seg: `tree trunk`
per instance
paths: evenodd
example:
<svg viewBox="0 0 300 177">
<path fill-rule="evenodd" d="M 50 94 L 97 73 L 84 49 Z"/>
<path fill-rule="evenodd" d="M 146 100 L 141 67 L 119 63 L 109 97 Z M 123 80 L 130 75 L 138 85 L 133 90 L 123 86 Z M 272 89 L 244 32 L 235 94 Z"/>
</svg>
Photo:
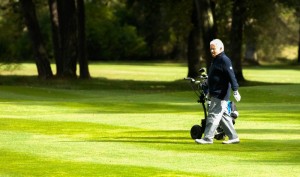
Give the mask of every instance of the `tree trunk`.
<svg viewBox="0 0 300 177">
<path fill-rule="evenodd" d="M 300 26 L 299 27 L 299 37 L 298 41 L 299 39 L 298 44 L 298 58 L 297 63 L 300 64 Z M 298 24 L 300 25 L 300 23 Z"/>
<path fill-rule="evenodd" d="M 199 8 L 200 19 L 200 23 L 202 35 L 202 37 L 204 45 L 204 51 L 207 70 L 207 72 L 209 68 L 212 61 L 212 58 L 210 50 L 210 41 L 211 41 L 216 38 L 216 26 L 214 22 L 215 17 L 214 16 L 214 12 L 211 7 L 215 5 L 214 2 L 213 2 L 209 0 L 196 0 L 196 5 L 198 10 Z"/>
<path fill-rule="evenodd" d="M 194 78 L 198 76 L 198 71 L 197 71 L 199 67 L 200 49 L 199 51 L 200 45 L 200 39 L 199 41 L 200 36 L 198 31 L 196 30 L 198 29 L 192 29 L 189 35 L 188 40 L 188 53 L 187 51 L 188 59 L 188 77 L 190 77 Z"/>
<path fill-rule="evenodd" d="M 59 77 L 72 78 L 76 77 L 76 69 L 77 61 L 79 61 L 80 71 L 80 78 L 90 78 L 90 75 L 88 67 L 88 63 L 86 55 L 85 34 L 85 21 L 84 0 L 66 0 L 62 1 L 52 0 L 48 0 L 51 17 L 52 30 L 53 46 L 55 56 L 56 60 L 57 70 L 57 76 Z"/>
<path fill-rule="evenodd" d="M 78 46 L 79 58 L 80 74 L 80 78 L 86 79 L 91 77 L 90 76 L 90 75 L 88 67 L 88 61 L 86 55 L 86 45 L 85 40 L 86 42 L 85 29 L 85 16 L 84 1 L 82 0 L 77 0 L 77 5 L 78 29 Z"/>
<path fill-rule="evenodd" d="M 244 0 L 233 0 L 232 18 L 232 22 L 230 38 L 230 53 L 237 80 L 239 81 L 243 81 L 245 80 L 243 76 L 242 69 L 241 61 L 242 56 L 242 52 L 243 32 L 243 28 L 245 20 L 245 11 L 246 9 L 244 5 Z"/>
<path fill-rule="evenodd" d="M 63 60 L 61 50 L 62 52 L 62 50 L 59 28 L 60 27 L 58 13 L 57 0 L 48 0 L 50 14 L 52 29 L 52 39 L 54 56 L 56 63 L 56 74 L 58 77 L 62 77 L 63 73 Z"/>
<path fill-rule="evenodd" d="M 199 17 L 198 10 L 196 5 L 196 1 L 198 0 L 194 0 L 193 12 L 192 13 L 191 19 L 193 26 L 190 32 L 188 39 L 188 49 L 187 53 L 188 67 L 188 77 L 193 77 L 193 78 L 198 76 L 198 68 L 200 56 L 200 34 Z"/>
<path fill-rule="evenodd" d="M 297 30 L 299 31 L 298 38 L 298 58 L 297 63 L 300 64 L 300 6 L 297 6 L 296 9 L 296 17 L 297 15 L 299 29 Z"/>
<path fill-rule="evenodd" d="M 33 47 L 35 57 L 35 61 L 37 66 L 38 73 L 38 77 L 45 79 L 50 78 L 53 76 L 48 56 L 42 39 L 42 35 L 40 29 L 36 15 L 35 6 L 32 0 L 20 0 L 22 9 L 26 23 L 31 40 Z"/>
<path fill-rule="evenodd" d="M 58 9 L 59 25 L 61 44 L 61 56 L 63 60 L 63 66 L 62 76 L 68 78 L 72 78 L 76 77 L 76 66 L 78 58 L 78 38 L 77 33 L 78 35 L 76 8 L 75 4 L 75 0 L 66 0 L 60 1 L 61 0 L 57 1 Z"/>
</svg>

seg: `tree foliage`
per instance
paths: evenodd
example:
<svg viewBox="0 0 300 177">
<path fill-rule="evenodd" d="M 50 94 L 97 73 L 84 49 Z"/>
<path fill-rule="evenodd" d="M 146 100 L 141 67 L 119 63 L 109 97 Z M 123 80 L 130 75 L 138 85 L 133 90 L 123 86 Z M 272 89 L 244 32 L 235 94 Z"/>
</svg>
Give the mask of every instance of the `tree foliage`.
<svg viewBox="0 0 300 177">
<path fill-rule="evenodd" d="M 145 59 L 149 60 L 156 59 L 184 59 L 188 58 L 188 41 L 193 25 L 191 19 L 194 1 L 176 0 L 178 1 L 166 0 L 162 1 L 158 0 L 85 0 L 86 16 L 86 23 L 85 27 L 86 35 L 86 47 L 79 48 L 86 48 L 86 55 L 89 60 L 116 60 Z M 244 38 L 239 45 L 242 51 L 241 61 L 248 56 L 256 57 L 256 62 L 261 61 L 273 61 L 280 56 L 282 48 L 289 46 L 299 46 L 299 31 L 299 0 L 263 0 L 259 1 L 243 0 L 245 7 L 245 19 L 242 37 Z M 4 0 L 0 2 L 0 57 L 2 61 L 7 60 L 32 60 L 33 57 L 29 34 L 25 27 L 22 14 L 20 10 L 19 0 Z M 210 7 L 213 13 L 216 37 L 220 38 L 225 44 L 229 53 L 233 52 L 230 46 L 233 41 L 230 34 L 232 30 L 232 24 L 236 15 L 232 16 L 232 8 L 234 4 L 232 0 L 221 0 L 223 1 L 210 0 Z M 50 58 L 57 58 L 58 54 L 52 51 L 53 46 L 51 42 L 53 30 L 49 21 L 50 15 L 48 6 L 46 1 L 38 0 L 34 0 L 36 8 L 38 24 L 40 24 L 41 34 L 45 41 L 46 50 L 49 54 Z M 202 41 L 202 36 L 201 39 L 199 42 L 200 47 L 198 60 L 203 58 L 207 59 L 206 65 L 210 64 L 205 46 L 209 40 Z M 206 28 L 202 28 L 199 32 L 206 37 L 213 32 L 204 33 Z M 204 27 L 206 17 L 200 21 Z M 198 1 L 202 3 L 208 1 Z M 203 3 L 200 7 L 204 7 Z"/>
<path fill-rule="evenodd" d="M 136 26 L 138 34 L 143 37 L 147 45 L 147 58 L 155 58 L 153 59 L 161 58 L 178 57 L 182 57 L 185 53 L 186 43 L 189 31 L 191 27 L 190 16 L 192 8 L 192 1 L 187 1 L 181 0 L 175 1 L 167 0 L 163 1 L 157 0 L 128 0 L 127 3 L 127 8 L 129 12 L 128 20 L 130 25 Z"/>
<path fill-rule="evenodd" d="M 28 33 L 24 31 L 24 27 L 23 18 L 19 4 L 16 2 L 8 0 L 0 1 L 0 8 L 1 6 L 0 15 L 0 55 L 1 61 L 8 62 L 15 62 L 22 58 L 27 58 L 30 56 L 32 56 L 31 47 L 32 46 L 28 45 L 29 37 Z"/>
<path fill-rule="evenodd" d="M 125 20 L 127 13 L 125 10 L 125 4 L 121 3 L 113 2 L 108 3 L 103 1 L 90 1 L 86 3 L 86 8 L 89 10 L 86 10 L 87 22 L 87 44 L 88 58 L 91 60 L 111 60 L 128 59 L 132 57 L 137 58 L 143 56 L 146 50 L 146 45 L 142 37 L 137 35 L 136 27 L 129 25 Z"/>
</svg>

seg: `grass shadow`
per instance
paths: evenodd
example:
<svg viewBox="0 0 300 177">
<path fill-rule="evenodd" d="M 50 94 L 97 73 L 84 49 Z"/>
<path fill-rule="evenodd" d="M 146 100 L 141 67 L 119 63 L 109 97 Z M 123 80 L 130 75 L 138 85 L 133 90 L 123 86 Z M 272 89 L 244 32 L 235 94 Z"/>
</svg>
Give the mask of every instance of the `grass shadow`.
<svg viewBox="0 0 300 177">
<path fill-rule="evenodd" d="M 23 86 L 42 87 L 62 89 L 67 89 L 78 90 L 82 89 L 91 90 L 96 90 L 100 89 L 104 90 L 111 89 L 118 89 L 137 90 L 160 91 L 190 91 L 191 89 L 188 81 L 183 80 L 177 80 L 169 82 L 170 81 L 143 81 L 129 80 L 125 80 L 119 79 L 121 80 L 102 78 L 80 79 L 60 79 L 56 78 L 45 80 L 40 79 L 36 76 L 32 76 L 2 75 L 0 78 L 0 85 L 11 86 Z M 243 87 L 251 86 L 274 85 L 285 85 L 289 84 L 294 85 L 294 83 L 273 83 L 254 81 L 244 81 L 239 84 Z"/>
<path fill-rule="evenodd" d="M 150 144 L 191 144 L 191 142 L 187 141 L 180 141 L 169 138 L 165 138 L 143 137 L 144 138 L 138 137 L 121 137 L 112 139 L 111 138 L 107 139 L 104 138 L 92 140 L 87 140 L 84 142 L 104 142 L 127 143 L 140 143 L 144 144 L 144 143 L 148 144 L 152 143 Z M 184 139 L 186 139 L 185 137 Z"/>
<path fill-rule="evenodd" d="M 160 130 L 162 131 L 152 130 L 146 131 L 142 130 L 144 131 L 126 131 L 119 134 L 115 134 L 112 136 L 104 136 L 94 137 L 90 139 L 80 140 L 77 142 L 94 142 L 119 143 L 132 143 L 153 144 L 191 144 L 193 141 L 189 135 L 189 131 L 181 130 Z M 78 141 L 73 141 L 76 142 Z"/>
<path fill-rule="evenodd" d="M 300 129 L 258 129 L 252 128 L 254 129 L 239 129 L 238 132 L 241 133 L 253 134 L 254 136 L 258 134 L 260 135 L 264 135 L 268 134 L 272 135 L 277 134 L 292 134 L 299 135 L 300 133 Z"/>
</svg>

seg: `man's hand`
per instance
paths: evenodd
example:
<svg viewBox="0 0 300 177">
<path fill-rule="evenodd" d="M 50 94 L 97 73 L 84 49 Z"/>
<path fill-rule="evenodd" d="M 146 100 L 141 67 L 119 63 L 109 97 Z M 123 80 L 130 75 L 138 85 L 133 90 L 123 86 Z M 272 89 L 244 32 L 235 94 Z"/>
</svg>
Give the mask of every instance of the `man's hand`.
<svg viewBox="0 0 300 177">
<path fill-rule="evenodd" d="M 234 91 L 233 94 L 233 95 L 237 102 L 239 102 L 241 99 L 241 97 L 238 91 Z"/>
</svg>

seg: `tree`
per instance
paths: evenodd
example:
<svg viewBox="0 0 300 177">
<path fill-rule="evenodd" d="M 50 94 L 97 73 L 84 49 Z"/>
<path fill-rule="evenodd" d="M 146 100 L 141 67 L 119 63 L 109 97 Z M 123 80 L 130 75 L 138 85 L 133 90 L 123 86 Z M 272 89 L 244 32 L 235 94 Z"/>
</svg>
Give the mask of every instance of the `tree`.
<svg viewBox="0 0 300 177">
<path fill-rule="evenodd" d="M 195 2 L 198 7 L 200 15 L 200 22 L 202 37 L 203 41 L 204 53 L 206 64 L 207 70 L 208 70 L 212 60 L 212 57 L 210 51 L 210 41 L 211 41 L 216 38 L 217 28 L 215 24 L 215 17 L 214 12 L 215 2 L 214 2 L 211 0 L 199 0 Z"/>
<path fill-rule="evenodd" d="M 84 0 L 77 0 L 77 7 L 78 29 L 78 40 L 79 46 L 78 44 L 79 60 L 79 64 L 80 68 L 79 74 L 80 72 L 80 78 L 90 78 L 90 75 L 88 67 L 88 62 L 86 54 L 86 43 L 85 24 L 85 15 Z"/>
<path fill-rule="evenodd" d="M 300 64 L 300 2 L 297 0 L 280 0 L 278 1 L 288 7 L 295 9 L 295 15 L 297 20 L 298 26 L 298 52 L 297 63 Z"/>
<path fill-rule="evenodd" d="M 163 0 L 165 1 L 157 0 L 126 0 L 126 5 L 127 17 L 125 22 L 122 22 L 136 27 L 138 35 L 142 37 L 145 42 L 147 51 L 145 59 L 178 59 L 183 56 L 186 57 L 186 49 L 188 34 L 190 30 L 191 23 L 190 22 L 190 14 L 192 10 L 192 5 L 193 1 L 177 0 Z"/>
<path fill-rule="evenodd" d="M 77 37 L 78 31 L 78 27 L 77 25 L 75 0 L 67 0 L 61 1 L 57 0 L 57 8 L 59 24 L 59 34 L 61 50 L 60 52 L 62 61 L 62 68 L 63 70 L 59 73 L 62 73 L 62 77 L 76 77 L 76 66 L 78 59 L 78 35 Z"/>
<path fill-rule="evenodd" d="M 298 23 L 299 27 L 298 32 L 298 56 L 297 63 L 300 64 L 300 6 L 297 6 L 296 10 L 296 14 L 298 19 Z"/>
<path fill-rule="evenodd" d="M 35 61 L 37 66 L 38 73 L 38 77 L 46 79 L 47 78 L 51 78 L 53 75 L 48 58 L 48 57 L 43 41 L 39 25 L 37 19 L 36 15 L 35 6 L 32 0 L 20 0 L 21 5 L 24 16 L 28 30 L 31 40 L 35 57 Z"/>
<path fill-rule="evenodd" d="M 212 57 L 210 51 L 210 41 L 216 38 L 216 33 L 217 29 L 215 23 L 215 17 L 214 12 L 215 2 L 208 0 L 194 0 L 193 9 L 191 20 L 193 26 L 190 32 L 188 44 L 188 77 L 196 77 L 198 74 L 197 69 L 199 65 L 199 61 L 201 54 L 201 47 L 203 47 L 205 60 L 207 69 L 209 69 L 210 64 L 212 60 Z M 202 36 L 203 45 L 201 45 L 201 38 Z"/>
<path fill-rule="evenodd" d="M 85 51 L 85 23 L 84 4 L 83 0 L 66 0 L 62 1 L 52 0 L 48 1 L 51 16 L 52 32 L 52 36 L 57 68 L 57 76 L 59 77 L 72 78 L 76 77 L 76 69 L 77 61 L 79 61 L 80 67 L 80 78 L 89 78 L 90 76 L 88 68 L 88 64 Z"/>
<path fill-rule="evenodd" d="M 193 77 L 193 78 L 198 76 L 198 72 L 197 70 L 199 65 L 200 53 L 200 17 L 199 12 L 200 12 L 198 3 L 197 1 L 199 0 L 194 0 L 193 7 L 193 9 L 191 17 L 191 21 L 192 25 L 193 25 L 189 34 L 188 41 L 188 50 L 187 54 L 188 68 L 188 77 Z"/>
<path fill-rule="evenodd" d="M 162 42 L 168 38 L 168 36 L 166 32 L 168 27 L 168 21 L 162 21 L 163 16 L 162 9 L 164 1 L 155 0 L 151 1 L 147 0 L 128 0 L 127 3 L 127 8 L 131 13 L 133 18 L 131 18 L 131 24 L 137 27 L 138 33 L 143 36 L 148 47 L 148 54 L 150 59 L 161 57 L 163 55 L 162 48 Z"/>
<path fill-rule="evenodd" d="M 58 12 L 57 1 L 55 0 L 48 0 L 50 14 L 52 30 L 52 39 L 54 56 L 56 63 L 56 75 L 58 76 L 62 76 L 63 74 L 63 61 L 61 51 L 62 53 L 61 46 L 59 31 L 59 25 Z"/>
<path fill-rule="evenodd" d="M 245 12 L 246 10 L 244 0 L 233 0 L 232 15 L 232 21 L 230 37 L 230 51 L 231 59 L 233 63 L 233 68 L 234 66 L 236 76 L 238 81 L 245 81 L 242 71 L 242 63 L 241 65 L 242 58 L 242 54 L 243 34 L 243 29 L 245 21 Z"/>
<path fill-rule="evenodd" d="M 259 61 L 266 60 L 264 61 L 273 62 L 280 57 L 282 57 L 282 50 L 288 46 L 294 46 L 298 45 L 298 38 L 294 38 L 298 35 L 299 21 L 296 20 L 296 16 L 297 15 L 293 16 L 295 13 L 300 1 L 296 0 L 281 0 L 259 1 L 252 1 L 248 0 L 245 1 L 246 13 L 246 20 L 244 28 L 244 42 L 246 51 L 245 56 L 245 60 L 249 64 L 259 64 L 258 60 Z M 258 58 L 254 60 L 256 56 Z"/>
</svg>

